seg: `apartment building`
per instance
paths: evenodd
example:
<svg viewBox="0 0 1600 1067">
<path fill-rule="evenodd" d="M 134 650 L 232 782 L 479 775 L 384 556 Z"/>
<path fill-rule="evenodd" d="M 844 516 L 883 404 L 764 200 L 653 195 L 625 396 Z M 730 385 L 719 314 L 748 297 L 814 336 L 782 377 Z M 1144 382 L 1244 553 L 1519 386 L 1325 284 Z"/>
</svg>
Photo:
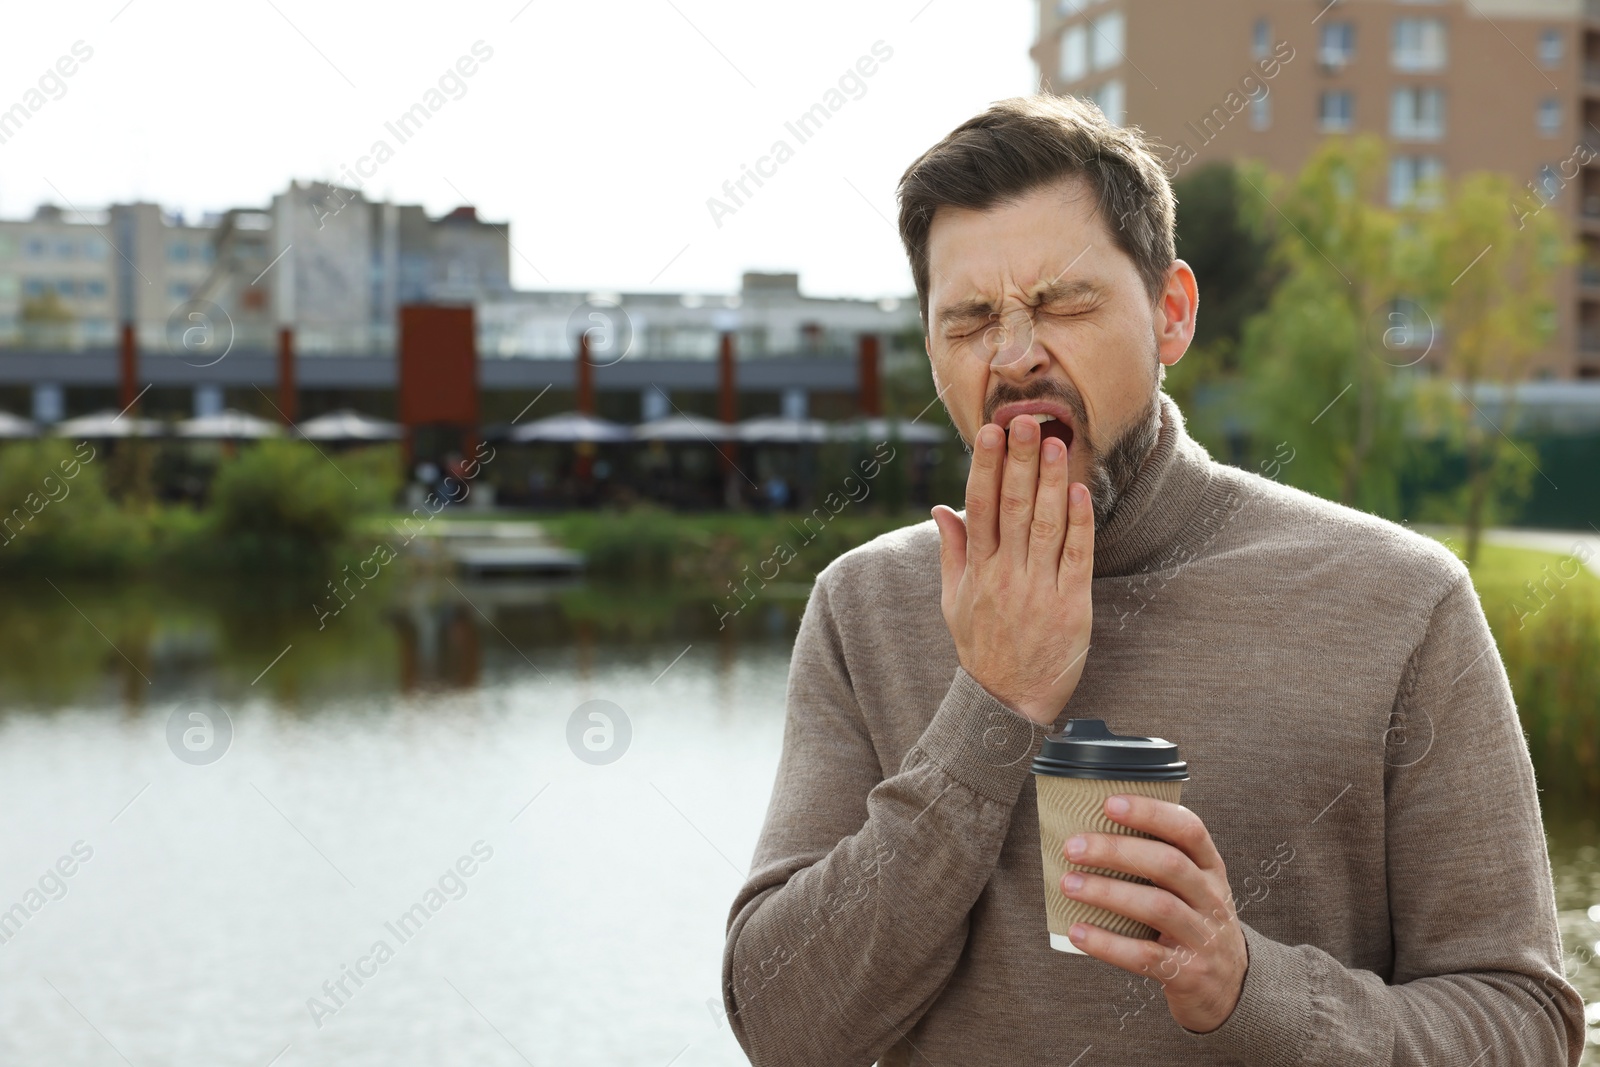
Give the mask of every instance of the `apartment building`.
<svg viewBox="0 0 1600 1067">
<path fill-rule="evenodd" d="M 471 206 L 431 219 L 421 206 L 369 202 L 357 190 L 323 183 L 294 181 L 265 208 L 236 208 L 190 221 L 153 203 L 120 204 L 96 211 L 74 211 L 42 204 L 28 220 L 0 220 L 0 346 L 59 351 L 115 345 L 122 322 L 133 322 L 142 350 L 169 351 L 174 335 L 192 327 L 229 330 L 239 348 L 269 348 L 278 324 L 295 324 L 298 348 L 307 354 L 391 349 L 398 304 L 423 300 L 469 301 L 510 292 L 510 247 L 505 224 L 480 220 Z"/>
<path fill-rule="evenodd" d="M 1039 0 L 1039 36 L 1031 51 L 1046 90 L 1094 99 L 1113 123 L 1137 125 L 1168 149 L 1168 173 L 1223 160 L 1253 157 L 1282 172 L 1296 171 L 1326 135 L 1369 132 L 1383 137 L 1389 150 L 1386 196 L 1395 205 L 1414 197 L 1422 180 L 1488 169 L 1508 174 L 1524 194 L 1507 212 L 1533 209 L 1560 213 L 1581 250 L 1581 261 L 1555 281 L 1556 338 L 1530 365 L 1536 377 L 1600 378 L 1600 0 Z"/>
</svg>

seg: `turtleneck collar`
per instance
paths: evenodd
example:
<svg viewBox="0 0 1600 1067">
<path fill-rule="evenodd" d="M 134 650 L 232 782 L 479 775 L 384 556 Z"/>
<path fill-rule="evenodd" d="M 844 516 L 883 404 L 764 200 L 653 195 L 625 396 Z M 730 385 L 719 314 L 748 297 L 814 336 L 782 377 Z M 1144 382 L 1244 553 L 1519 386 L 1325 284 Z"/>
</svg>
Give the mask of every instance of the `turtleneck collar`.
<svg viewBox="0 0 1600 1067">
<path fill-rule="evenodd" d="M 1109 521 L 1095 532 L 1094 578 L 1113 577 L 1145 572 L 1169 565 L 1175 559 L 1185 559 L 1184 549 L 1197 549 L 1221 528 L 1234 501 L 1234 495 L 1213 474 L 1214 463 L 1206 449 L 1188 434 L 1182 414 L 1175 401 L 1160 392 L 1161 424 L 1156 443 L 1123 493 Z"/>
</svg>

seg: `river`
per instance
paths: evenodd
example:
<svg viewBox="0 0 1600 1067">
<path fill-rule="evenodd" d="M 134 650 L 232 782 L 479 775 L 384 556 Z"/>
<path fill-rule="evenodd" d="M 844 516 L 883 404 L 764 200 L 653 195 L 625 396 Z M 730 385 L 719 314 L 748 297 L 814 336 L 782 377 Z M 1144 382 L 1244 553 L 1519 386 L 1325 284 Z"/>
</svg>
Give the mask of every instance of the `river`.
<svg viewBox="0 0 1600 1067">
<path fill-rule="evenodd" d="M 396 581 L 321 618 L 307 593 L 259 586 L 193 589 L 89 583 L 8 585 L 0 604 L 0 794 L 8 844 L 0 858 L 0 906 L 40 904 L 0 948 L 0 1063 L 278 1066 L 592 1063 L 609 1067 L 708 1067 L 746 1063 L 722 1016 L 719 983 L 724 926 L 762 822 L 780 747 L 787 658 L 801 602 L 796 593 L 747 608 L 737 627 L 718 633 L 711 603 L 568 586 Z M 1600 837 L 1595 826 L 1552 812 L 1549 836 L 1568 951 L 1600 941 Z M 1600 962 L 1577 973 L 1587 998 L 1600 998 Z"/>
</svg>

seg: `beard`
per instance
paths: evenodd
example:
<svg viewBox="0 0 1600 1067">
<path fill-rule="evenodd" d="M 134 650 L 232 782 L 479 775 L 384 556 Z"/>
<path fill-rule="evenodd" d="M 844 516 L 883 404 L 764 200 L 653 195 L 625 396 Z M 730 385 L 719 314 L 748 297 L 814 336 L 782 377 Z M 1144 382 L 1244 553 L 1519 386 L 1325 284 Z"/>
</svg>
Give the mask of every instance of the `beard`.
<svg viewBox="0 0 1600 1067">
<path fill-rule="evenodd" d="M 985 423 L 992 421 L 993 412 L 1004 404 L 1039 399 L 1057 401 L 1074 413 L 1073 443 L 1081 445 L 1089 467 L 1081 479 L 1089 489 L 1094 513 L 1094 526 L 1097 533 L 1110 521 L 1128 488 L 1157 442 L 1161 426 L 1160 377 L 1158 373 L 1147 407 L 1138 414 L 1103 447 L 1089 423 L 1086 408 L 1080 393 L 1067 381 L 1042 380 L 1030 387 L 1018 387 L 1002 382 L 985 402 Z M 970 453 L 972 442 L 965 442 Z"/>
</svg>

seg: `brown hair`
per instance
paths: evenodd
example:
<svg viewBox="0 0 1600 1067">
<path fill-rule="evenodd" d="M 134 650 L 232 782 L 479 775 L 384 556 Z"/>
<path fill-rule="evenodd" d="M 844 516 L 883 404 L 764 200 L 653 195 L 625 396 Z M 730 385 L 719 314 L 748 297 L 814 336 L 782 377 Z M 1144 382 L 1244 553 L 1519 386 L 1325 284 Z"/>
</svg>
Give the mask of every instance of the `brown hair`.
<svg viewBox="0 0 1600 1067">
<path fill-rule="evenodd" d="M 929 279 L 928 236 L 936 209 L 943 204 L 982 211 L 1017 199 L 1041 187 L 1072 176 L 1082 178 L 1098 198 L 1098 208 L 1118 247 L 1132 259 L 1153 302 L 1165 287 L 1166 274 L 1175 257 L 1175 202 L 1165 170 L 1153 150 L 1157 146 L 1136 127 L 1121 128 L 1110 124 L 1096 105 L 1073 97 L 1042 93 L 995 102 L 988 110 L 964 122 L 915 161 L 898 183 L 899 231 L 911 265 L 924 326 L 929 318 Z"/>
</svg>

